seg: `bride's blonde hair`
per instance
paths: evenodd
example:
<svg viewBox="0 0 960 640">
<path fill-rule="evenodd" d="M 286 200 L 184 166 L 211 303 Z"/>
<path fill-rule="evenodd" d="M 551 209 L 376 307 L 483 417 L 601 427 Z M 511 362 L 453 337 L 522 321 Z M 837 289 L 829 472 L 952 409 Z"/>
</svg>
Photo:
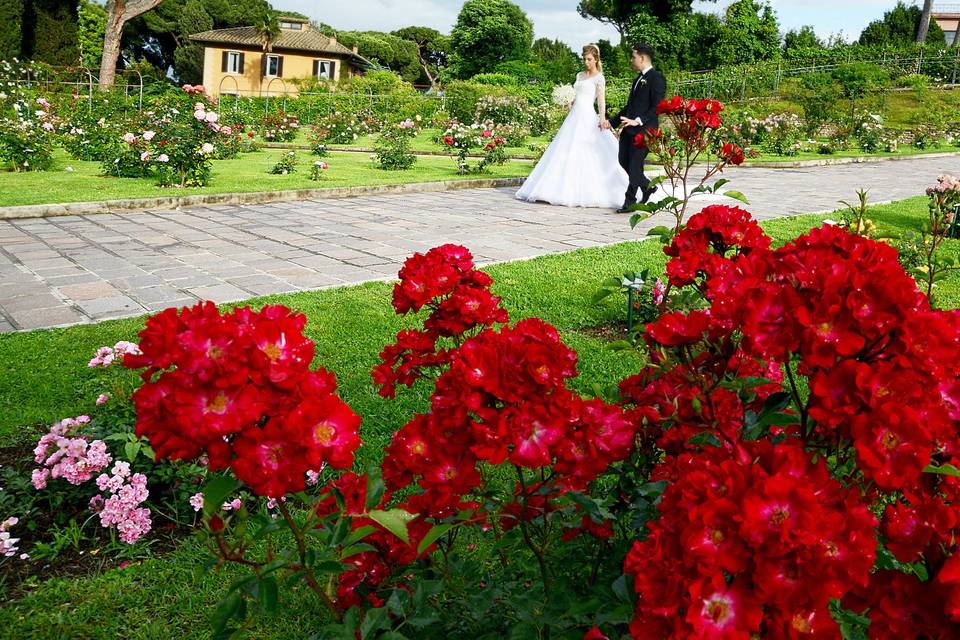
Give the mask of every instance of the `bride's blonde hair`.
<svg viewBox="0 0 960 640">
<path fill-rule="evenodd" d="M 602 64 L 601 60 L 599 47 L 595 44 L 588 44 L 583 47 L 582 54 L 585 57 L 588 53 L 593 55 L 596 61 L 598 71 L 602 74 Z"/>
</svg>

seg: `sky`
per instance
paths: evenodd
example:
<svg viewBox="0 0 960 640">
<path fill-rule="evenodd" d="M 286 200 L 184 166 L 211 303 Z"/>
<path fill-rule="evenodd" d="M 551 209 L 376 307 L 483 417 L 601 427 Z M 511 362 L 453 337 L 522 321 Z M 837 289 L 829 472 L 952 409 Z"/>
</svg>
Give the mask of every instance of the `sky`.
<svg viewBox="0 0 960 640">
<path fill-rule="evenodd" d="M 463 0 L 271 0 L 274 8 L 299 12 L 339 29 L 389 31 L 412 25 L 430 26 L 446 33 L 450 33 Z M 896 0 L 770 0 L 784 31 L 810 24 L 822 38 L 841 31 L 847 40 L 857 38 L 864 27 L 896 4 Z M 577 51 L 586 43 L 606 39 L 616 42 L 619 38 L 615 29 L 596 21 L 582 19 L 576 10 L 577 0 L 514 0 L 528 15 L 534 23 L 535 36 L 561 40 Z M 695 10 L 720 12 L 734 0 L 707 1 L 695 0 Z M 906 0 L 908 4 L 916 4 L 918 0 Z"/>
</svg>

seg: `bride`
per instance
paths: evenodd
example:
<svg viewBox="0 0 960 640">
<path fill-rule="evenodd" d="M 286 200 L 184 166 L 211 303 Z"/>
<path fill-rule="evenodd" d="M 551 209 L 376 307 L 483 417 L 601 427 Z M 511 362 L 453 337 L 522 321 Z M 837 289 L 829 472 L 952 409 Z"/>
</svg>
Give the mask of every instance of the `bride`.
<svg viewBox="0 0 960 640">
<path fill-rule="evenodd" d="M 605 114 L 605 81 L 602 71 L 599 48 L 591 43 L 583 48 L 584 71 L 578 74 L 575 84 L 575 98 L 568 116 L 539 162 L 516 194 L 516 198 L 531 202 L 540 201 L 563 206 L 615 208 L 619 207 L 629 182 L 627 174 L 618 163 L 618 142 L 612 131 L 599 128 L 600 117 L 594 107 L 597 102 L 600 114 Z"/>
</svg>

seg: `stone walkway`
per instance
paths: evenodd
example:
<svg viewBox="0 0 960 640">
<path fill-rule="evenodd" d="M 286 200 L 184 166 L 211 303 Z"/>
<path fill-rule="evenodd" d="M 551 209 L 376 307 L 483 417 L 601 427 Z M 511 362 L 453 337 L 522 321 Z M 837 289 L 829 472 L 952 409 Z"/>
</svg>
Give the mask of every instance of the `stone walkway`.
<svg viewBox="0 0 960 640">
<path fill-rule="evenodd" d="M 654 217 L 631 232 L 627 218 L 607 210 L 573 209 L 517 202 L 511 188 L 446 192 L 296 201 L 244 206 L 223 206 L 0 221 L 0 332 L 67 325 L 141 314 L 206 299 L 224 303 L 269 294 L 298 291 L 393 278 L 406 256 L 449 241 L 469 246 L 480 263 L 511 260 L 642 238 L 649 227 L 666 222 Z M 868 186 L 872 203 L 916 196 L 941 173 L 960 173 L 960 159 L 953 157 L 796 169 L 740 169 L 728 172 L 730 187 L 749 195 L 751 212 L 759 219 L 836 209 L 838 200 L 856 200 L 855 190 Z"/>
</svg>

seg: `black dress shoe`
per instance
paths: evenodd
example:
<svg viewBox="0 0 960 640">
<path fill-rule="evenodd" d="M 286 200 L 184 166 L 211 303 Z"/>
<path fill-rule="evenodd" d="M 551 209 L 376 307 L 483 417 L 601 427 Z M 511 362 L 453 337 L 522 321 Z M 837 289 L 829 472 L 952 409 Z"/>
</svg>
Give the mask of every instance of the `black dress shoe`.
<svg viewBox="0 0 960 640">
<path fill-rule="evenodd" d="M 624 203 L 620 208 L 616 210 L 616 213 L 621 214 L 628 213 L 632 212 L 632 208 L 636 203 Z"/>
<path fill-rule="evenodd" d="M 650 187 L 652 188 L 642 190 L 642 198 L 641 203 L 645 204 L 649 201 L 650 197 L 656 192 L 656 187 Z"/>
</svg>

